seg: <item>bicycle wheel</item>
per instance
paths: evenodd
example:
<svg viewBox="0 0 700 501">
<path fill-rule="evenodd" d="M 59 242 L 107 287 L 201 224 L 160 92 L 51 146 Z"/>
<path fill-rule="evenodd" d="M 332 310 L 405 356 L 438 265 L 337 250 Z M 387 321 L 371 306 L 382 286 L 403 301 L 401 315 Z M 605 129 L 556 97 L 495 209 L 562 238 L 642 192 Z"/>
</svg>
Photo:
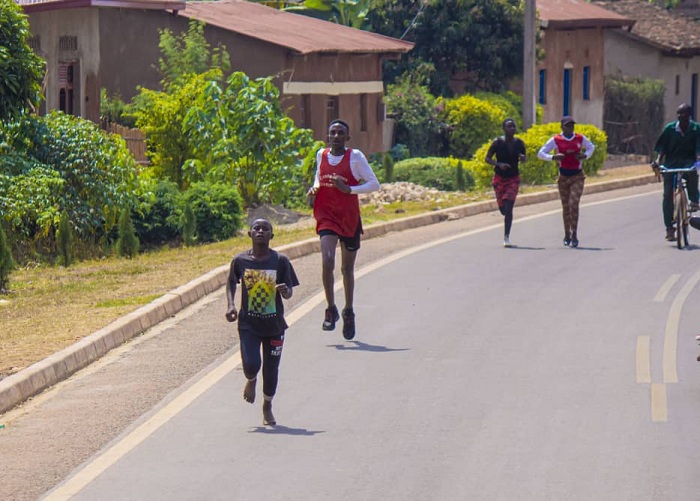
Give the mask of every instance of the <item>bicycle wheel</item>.
<svg viewBox="0 0 700 501">
<path fill-rule="evenodd" d="M 676 200 L 675 207 L 676 211 L 675 215 L 676 231 L 676 241 L 678 249 L 682 249 L 683 245 L 688 245 L 688 227 L 687 204 L 687 198 L 684 192 L 676 193 Z"/>
</svg>

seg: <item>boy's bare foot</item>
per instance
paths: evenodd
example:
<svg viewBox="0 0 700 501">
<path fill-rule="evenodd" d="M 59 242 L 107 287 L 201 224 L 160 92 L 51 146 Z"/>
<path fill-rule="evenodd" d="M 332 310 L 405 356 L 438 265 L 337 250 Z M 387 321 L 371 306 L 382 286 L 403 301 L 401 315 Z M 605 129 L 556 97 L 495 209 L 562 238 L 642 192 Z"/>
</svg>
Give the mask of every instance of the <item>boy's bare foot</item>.
<svg viewBox="0 0 700 501">
<path fill-rule="evenodd" d="M 250 403 L 254 403 L 256 395 L 256 379 L 252 379 L 247 381 L 244 387 L 243 397 L 245 401 Z"/>
<path fill-rule="evenodd" d="M 263 404 L 263 425 L 274 426 L 276 425 L 276 421 L 272 412 L 272 402 L 266 399 Z"/>
</svg>

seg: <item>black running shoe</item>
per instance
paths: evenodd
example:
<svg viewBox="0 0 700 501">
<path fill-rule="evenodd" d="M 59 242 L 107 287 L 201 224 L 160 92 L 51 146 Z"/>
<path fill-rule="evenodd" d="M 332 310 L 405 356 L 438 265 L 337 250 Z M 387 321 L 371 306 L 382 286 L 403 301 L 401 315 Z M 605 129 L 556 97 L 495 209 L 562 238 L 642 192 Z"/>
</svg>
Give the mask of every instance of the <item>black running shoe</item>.
<svg viewBox="0 0 700 501">
<path fill-rule="evenodd" d="M 342 313 L 343 321 L 343 337 L 348 340 L 354 339 L 355 333 L 355 315 L 353 309 L 344 309 Z"/>
<path fill-rule="evenodd" d="M 335 329 L 335 324 L 340 318 L 337 307 L 335 305 L 325 310 L 325 317 L 321 328 L 325 331 L 331 331 Z"/>
<path fill-rule="evenodd" d="M 578 239 L 576 238 L 572 238 L 570 242 L 570 246 L 573 248 L 574 248 L 578 247 L 579 243 Z"/>
</svg>

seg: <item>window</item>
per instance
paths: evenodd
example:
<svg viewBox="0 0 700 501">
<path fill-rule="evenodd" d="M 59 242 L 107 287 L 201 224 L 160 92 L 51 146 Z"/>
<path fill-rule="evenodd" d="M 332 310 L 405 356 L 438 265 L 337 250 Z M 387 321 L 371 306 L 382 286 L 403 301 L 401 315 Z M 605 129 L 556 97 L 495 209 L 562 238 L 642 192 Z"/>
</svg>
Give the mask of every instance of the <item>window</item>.
<svg viewBox="0 0 700 501">
<path fill-rule="evenodd" d="M 311 94 L 302 94 L 301 97 L 301 128 L 311 128 Z"/>
<path fill-rule="evenodd" d="M 583 100 L 590 100 L 590 66 L 583 66 L 583 85 L 582 94 Z"/>
<path fill-rule="evenodd" d="M 326 124 L 330 124 L 330 122 L 339 118 L 339 100 L 338 96 L 328 96 L 326 106 Z"/>
<path fill-rule="evenodd" d="M 546 71 L 546 69 L 539 70 L 539 104 L 545 105 L 546 103 Z"/>
<path fill-rule="evenodd" d="M 77 36 L 60 36 L 59 39 L 59 51 L 74 51 L 78 49 L 78 43 Z"/>
<path fill-rule="evenodd" d="M 571 101 L 572 73 L 572 69 L 566 68 L 565 67 L 563 77 L 563 101 L 562 105 L 563 109 L 563 115 L 571 115 Z"/>
<path fill-rule="evenodd" d="M 676 75 L 675 80 L 675 95 L 679 95 L 680 91 L 680 75 Z"/>
<path fill-rule="evenodd" d="M 366 132 L 368 127 L 367 120 L 367 94 L 360 94 L 360 132 Z"/>
</svg>

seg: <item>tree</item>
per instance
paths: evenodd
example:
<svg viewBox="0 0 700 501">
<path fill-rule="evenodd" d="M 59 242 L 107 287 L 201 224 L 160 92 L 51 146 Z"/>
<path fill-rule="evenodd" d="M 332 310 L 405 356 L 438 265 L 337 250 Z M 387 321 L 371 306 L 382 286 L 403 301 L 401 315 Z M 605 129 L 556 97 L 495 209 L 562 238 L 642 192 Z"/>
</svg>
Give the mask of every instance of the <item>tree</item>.
<svg viewBox="0 0 700 501">
<path fill-rule="evenodd" d="M 377 0 L 305 0 L 297 4 L 289 6 L 285 6 L 283 10 L 291 11 L 319 18 L 339 24 L 359 29 L 363 29 L 368 27 L 367 19 L 370 12 L 377 4 Z M 270 3 L 265 0 L 261 3 Z"/>
<path fill-rule="evenodd" d="M 222 182 L 236 183 L 246 206 L 264 202 L 284 202 L 300 182 L 301 160 L 315 144 L 310 130 L 297 128 L 291 119 L 284 114 L 280 102 L 278 89 L 273 83 L 271 77 L 251 79 L 242 72 L 233 72 L 223 86 L 212 80 L 191 106 L 183 125 L 184 132 L 189 137 L 194 148 L 194 155 L 188 163 L 187 172 L 211 182 Z"/>
<path fill-rule="evenodd" d="M 29 35 L 29 27 L 28 22 L 19 5 L 12 1 L 1 1 L 0 6 L 0 120 L 6 120 L 30 108 L 36 108 L 41 98 L 41 83 L 43 76 L 43 60 L 32 51 L 27 42 Z"/>
<path fill-rule="evenodd" d="M 425 63 L 435 66 L 428 84 L 433 95 L 452 96 L 451 80 L 459 80 L 467 93 L 480 90 L 499 91 L 506 88 L 509 79 L 521 75 L 523 62 L 523 26 L 524 4 L 519 0 L 392 0 L 381 0 L 376 9 L 371 10 L 368 17 L 373 31 L 389 36 L 414 41 L 415 47 L 397 62 L 388 62 L 385 68 L 385 82 L 392 82 L 396 77 Z"/>
<path fill-rule="evenodd" d="M 230 57 L 225 46 L 220 45 L 212 50 L 204 36 L 204 23 L 191 19 L 189 23 L 188 31 L 178 36 L 174 36 L 171 31 L 167 29 L 159 31 L 160 35 L 159 47 L 162 55 L 159 59 L 159 68 L 162 75 L 161 83 L 165 92 L 169 91 L 174 86 L 181 86 L 188 75 L 205 73 L 211 69 L 217 69 L 224 73 L 228 73 L 231 68 Z"/>
</svg>

